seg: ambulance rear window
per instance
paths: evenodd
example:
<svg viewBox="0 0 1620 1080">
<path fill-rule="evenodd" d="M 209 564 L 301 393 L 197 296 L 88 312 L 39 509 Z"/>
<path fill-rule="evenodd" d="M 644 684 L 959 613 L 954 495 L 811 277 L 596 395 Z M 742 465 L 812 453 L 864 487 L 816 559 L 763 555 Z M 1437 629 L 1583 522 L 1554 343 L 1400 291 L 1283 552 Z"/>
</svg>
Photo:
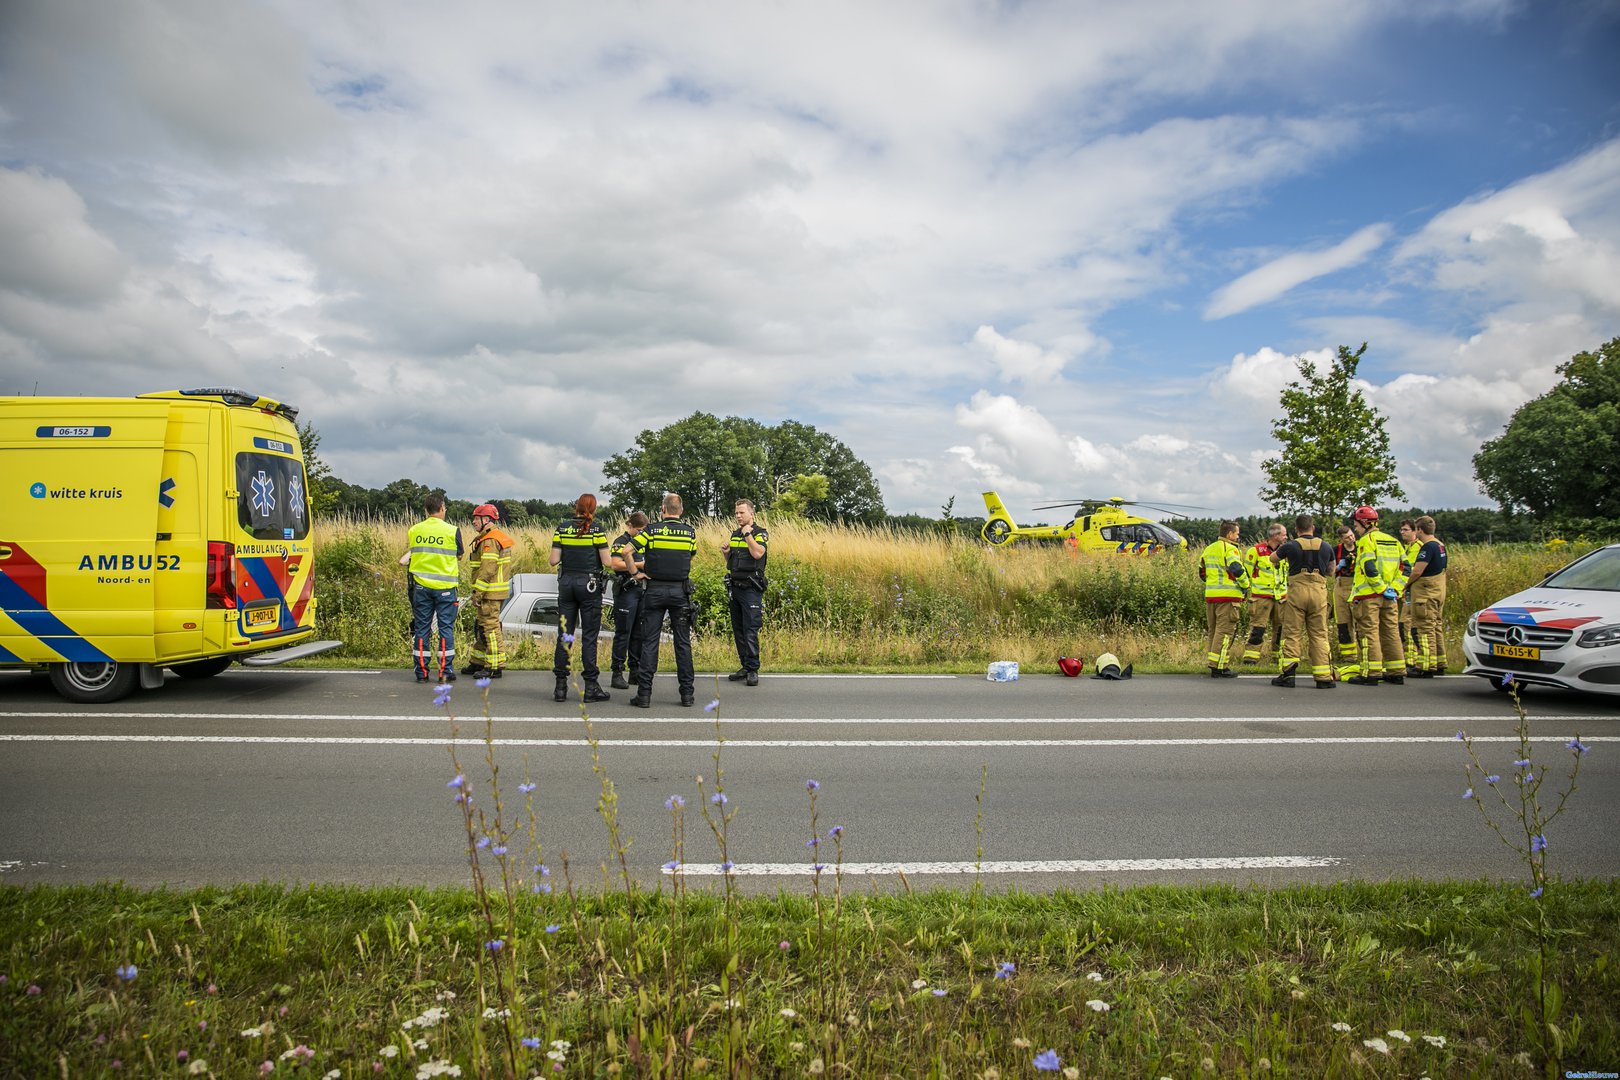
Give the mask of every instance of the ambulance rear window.
<svg viewBox="0 0 1620 1080">
<path fill-rule="evenodd" d="M 273 454 L 239 453 L 236 460 L 239 523 L 242 529 L 257 539 L 276 540 L 301 540 L 309 534 L 310 513 L 302 464 L 297 459 Z"/>
</svg>

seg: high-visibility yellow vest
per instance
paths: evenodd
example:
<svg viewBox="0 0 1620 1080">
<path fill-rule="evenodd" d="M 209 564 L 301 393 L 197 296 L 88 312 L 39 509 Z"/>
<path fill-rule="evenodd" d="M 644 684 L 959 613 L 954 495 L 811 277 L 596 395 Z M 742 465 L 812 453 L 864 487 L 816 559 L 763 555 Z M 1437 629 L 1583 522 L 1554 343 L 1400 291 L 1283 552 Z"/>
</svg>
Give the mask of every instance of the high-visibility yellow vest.
<svg viewBox="0 0 1620 1080">
<path fill-rule="evenodd" d="M 1270 554 L 1260 554 L 1260 544 L 1247 549 L 1245 555 L 1246 566 L 1250 576 L 1252 595 L 1280 599 L 1286 596 L 1288 586 L 1286 569 L 1271 562 Z"/>
<path fill-rule="evenodd" d="M 1223 540 L 1217 540 L 1206 547 L 1201 556 L 1204 575 L 1204 593 L 1206 601 L 1241 600 L 1248 575 L 1243 568 L 1241 554 L 1235 546 Z M 1238 567 L 1237 576 L 1233 575 L 1230 568 L 1234 563 Z"/>
<path fill-rule="evenodd" d="M 1355 573 L 1352 592 L 1354 597 L 1359 598 L 1380 594 L 1390 588 L 1403 589 L 1408 577 L 1400 570 L 1404 550 L 1397 539 L 1377 529 L 1371 529 L 1357 541 L 1355 559 Z"/>
<path fill-rule="evenodd" d="M 459 581 L 457 549 L 457 529 L 441 518 L 430 517 L 409 529 L 409 574 L 420 587 L 437 590 L 454 589 Z"/>
</svg>

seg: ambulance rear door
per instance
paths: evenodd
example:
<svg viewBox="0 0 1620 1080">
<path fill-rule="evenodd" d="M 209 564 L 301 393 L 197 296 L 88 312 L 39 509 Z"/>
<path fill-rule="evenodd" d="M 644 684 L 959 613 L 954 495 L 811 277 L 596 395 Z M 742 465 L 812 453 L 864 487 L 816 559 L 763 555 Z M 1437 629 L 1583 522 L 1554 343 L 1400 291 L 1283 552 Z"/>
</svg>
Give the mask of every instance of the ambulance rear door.
<svg viewBox="0 0 1620 1080">
<path fill-rule="evenodd" d="M 301 449 L 292 423 L 258 409 L 234 408 L 227 410 L 231 449 L 230 476 L 236 492 L 234 511 L 226 531 L 234 532 L 236 589 L 239 613 L 234 644 L 280 645 L 306 637 L 313 631 L 313 548 L 310 507 Z"/>
</svg>

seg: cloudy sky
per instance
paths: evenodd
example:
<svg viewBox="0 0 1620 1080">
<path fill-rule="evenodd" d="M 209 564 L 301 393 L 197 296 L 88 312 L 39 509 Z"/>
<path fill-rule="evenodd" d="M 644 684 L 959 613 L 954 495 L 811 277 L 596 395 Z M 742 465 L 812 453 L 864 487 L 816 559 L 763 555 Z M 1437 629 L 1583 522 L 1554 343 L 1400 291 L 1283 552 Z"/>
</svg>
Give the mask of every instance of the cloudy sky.
<svg viewBox="0 0 1620 1080">
<path fill-rule="evenodd" d="M 213 384 L 239 385 L 300 406 L 338 476 L 374 487 L 404 476 L 463 495 L 568 498 L 598 486 L 602 459 L 694 409 L 816 424 L 874 466 L 891 512 L 969 509 L 994 486 L 1017 512 L 1047 500 L 1116 495 L 1258 512 L 1259 467 L 1293 359 L 1371 342 L 1360 373 L 1389 424 L 1407 495 L 1424 507 L 1483 506 L 1468 460 L 1519 405 L 1553 385 L 1557 364 L 1620 333 L 1620 11 L 1612 0 L 1165 0 L 1156 3 L 923 0 L 635 2 L 330 0 L 0 0 L 0 393 L 125 393 Z"/>
</svg>

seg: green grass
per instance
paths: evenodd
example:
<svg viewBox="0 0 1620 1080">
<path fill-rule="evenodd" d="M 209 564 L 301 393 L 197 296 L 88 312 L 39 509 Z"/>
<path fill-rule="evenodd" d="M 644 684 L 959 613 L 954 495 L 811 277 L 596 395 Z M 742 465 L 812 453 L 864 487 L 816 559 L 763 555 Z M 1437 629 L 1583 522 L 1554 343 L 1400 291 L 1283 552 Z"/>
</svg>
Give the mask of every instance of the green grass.
<svg viewBox="0 0 1620 1080">
<path fill-rule="evenodd" d="M 700 893 L 638 895 L 632 922 L 623 895 L 568 897 L 561 885 L 553 896 L 523 898 L 505 951 L 517 992 L 511 1036 L 540 1038 L 541 1049 L 517 1048 L 519 1075 L 806 1076 L 820 1063 L 825 1076 L 1032 1076 L 1034 1055 L 1049 1048 L 1085 1076 L 1531 1076 L 1514 1056 L 1532 1050 L 1521 1015 L 1531 902 L 1517 885 L 1407 882 L 1266 888 L 1148 887 L 1035 895 L 946 892 L 841 898 L 792 896 L 736 898 L 735 945 L 726 948 L 727 899 Z M 414 1076 L 427 1060 L 449 1060 L 474 1076 L 478 1060 L 501 1076 L 501 1020 L 481 1020 L 493 985 L 478 901 L 470 890 L 252 887 L 150 892 L 110 886 L 0 888 L 0 1075 L 93 1076 L 184 1074 L 181 1051 L 219 1076 L 249 1076 L 302 1045 L 314 1052 L 299 1076 Z M 1562 939 L 1563 1028 L 1575 1033 L 1564 1068 L 1612 1068 L 1620 1058 L 1620 985 L 1613 959 L 1620 940 L 1620 895 L 1611 883 L 1576 882 L 1550 888 L 1543 902 Z M 542 1054 L 554 1038 L 572 1043 L 560 1074 Z M 444 1018 L 402 1031 L 402 1023 L 438 1006 Z M 140 974 L 127 983 L 114 970 L 133 962 Z M 993 977 L 1000 962 L 1017 965 L 1010 979 Z M 1362 1044 L 1375 1037 L 1391 1046 L 1387 1056 Z"/>
</svg>

